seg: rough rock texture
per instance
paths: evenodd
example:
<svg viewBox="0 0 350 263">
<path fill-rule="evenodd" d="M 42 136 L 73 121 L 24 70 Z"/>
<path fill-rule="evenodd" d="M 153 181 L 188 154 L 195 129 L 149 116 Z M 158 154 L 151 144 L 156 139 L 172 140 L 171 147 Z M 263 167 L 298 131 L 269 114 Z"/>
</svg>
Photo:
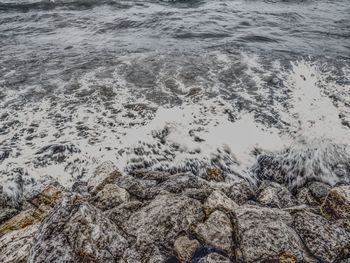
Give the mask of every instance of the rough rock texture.
<svg viewBox="0 0 350 263">
<path fill-rule="evenodd" d="M 200 240 L 205 244 L 209 245 L 222 250 L 228 253 L 230 253 L 233 247 L 233 232 L 231 222 L 229 218 L 221 211 L 214 211 L 205 222 L 197 225 L 195 232 L 199 240 Z"/>
<path fill-rule="evenodd" d="M 110 220 L 103 216 L 102 212 L 84 201 L 78 195 L 74 195 L 65 198 L 58 206 L 56 206 L 48 218 L 44 221 L 35 237 L 34 244 L 31 251 L 29 262 L 102 262 L 114 262 L 120 258 L 127 246 L 127 241 L 119 232 L 117 227 Z"/>
<path fill-rule="evenodd" d="M 103 163 L 99 166 L 98 166 L 94 172 L 93 176 L 88 180 L 87 185 L 88 189 L 90 193 L 95 193 L 101 190 L 106 184 L 110 184 L 115 182 L 117 178 L 121 176 L 121 174 L 118 170 L 117 171 L 115 166 L 112 162 L 108 161 Z"/>
<path fill-rule="evenodd" d="M 208 215 L 214 211 L 216 210 L 220 210 L 226 212 L 233 212 L 238 206 L 234 201 L 229 198 L 223 193 L 219 191 L 215 190 L 211 194 L 207 199 L 204 204 L 204 207 L 206 215 Z"/>
<path fill-rule="evenodd" d="M 312 213 L 307 211 L 299 211 L 294 214 L 294 226 L 296 230 L 306 245 L 313 254 L 324 261 L 329 262 L 334 262 L 337 260 L 345 258 L 350 256 L 350 236 L 345 230 L 333 225 L 326 219 L 321 216 Z"/>
<path fill-rule="evenodd" d="M 230 263 L 231 261 L 226 257 L 217 253 L 212 253 L 202 258 L 197 262 L 199 263 Z"/>
<path fill-rule="evenodd" d="M 327 195 L 331 188 L 330 186 L 324 183 L 315 181 L 316 182 L 311 182 L 308 187 L 309 190 L 312 195 L 319 203 L 323 203 L 323 202 L 327 196 Z"/>
<path fill-rule="evenodd" d="M 260 185 L 259 190 L 259 194 L 257 197 L 257 201 L 261 204 L 265 206 L 281 208 L 292 206 L 296 204 L 295 200 L 293 199 L 292 195 L 286 187 L 274 182 L 264 182 Z"/>
<path fill-rule="evenodd" d="M 92 204 L 101 209 L 104 210 L 110 209 L 119 205 L 129 200 L 130 195 L 129 194 L 125 189 L 121 188 L 114 184 L 106 184 L 101 191 L 99 191 L 93 199 Z"/>
<path fill-rule="evenodd" d="M 191 240 L 186 236 L 179 236 L 175 241 L 174 246 L 174 250 L 177 257 L 180 262 L 189 262 L 192 258 L 196 250 L 200 245 L 200 243 L 196 240 Z"/>
<path fill-rule="evenodd" d="M 329 191 L 329 192 L 324 202 L 321 207 L 321 209 L 322 213 L 326 215 L 328 217 L 334 219 L 346 218 L 350 218 L 350 186 L 346 185 L 348 186 L 342 186 L 336 187 Z"/>
<path fill-rule="evenodd" d="M 237 204 L 241 205 L 245 203 L 249 200 L 254 198 L 255 197 L 255 193 L 254 188 L 246 182 L 241 181 L 243 182 L 237 182 L 231 185 L 231 186 L 228 192 L 226 193 L 228 197 L 235 201 Z"/>
<path fill-rule="evenodd" d="M 301 261 L 303 259 L 304 251 L 303 246 L 298 236 L 292 228 L 292 224 L 293 220 L 290 214 L 279 209 L 265 208 L 248 205 L 244 205 L 236 210 L 238 235 L 239 235 L 239 248 L 237 252 L 239 258 L 246 262 L 254 262 L 258 260 L 277 259 L 281 253 L 287 253 L 296 257 Z"/>
<path fill-rule="evenodd" d="M 62 187 L 57 186 L 53 185 L 49 185 L 42 189 L 35 189 L 35 191 L 31 191 L 29 195 L 26 196 L 26 201 L 33 205 L 33 206 L 38 207 L 43 204 L 47 206 L 51 206 L 52 207 L 56 204 L 57 204 L 63 195 L 63 191 Z"/>
<path fill-rule="evenodd" d="M 39 225 L 34 224 L 21 229 L 10 232 L 6 234 L 0 238 L 0 262 L 4 263 L 17 262 L 27 262 L 27 258 L 28 258 L 33 241 L 34 235 L 37 230 Z"/>
<path fill-rule="evenodd" d="M 298 204 L 306 204 L 310 206 L 316 206 L 320 205 L 319 201 L 313 196 L 311 191 L 307 187 L 303 187 L 303 188 L 298 189 L 298 191 L 296 195 L 296 198 L 298 202 Z"/>
<path fill-rule="evenodd" d="M 142 208 L 131 216 L 128 221 L 126 231 L 128 234 L 136 237 L 136 246 L 140 251 L 144 251 L 155 245 L 160 245 L 170 250 L 171 250 L 176 237 L 182 232 L 187 233 L 193 225 L 202 220 L 203 220 L 204 216 L 201 203 L 197 200 L 192 199 L 184 196 L 180 196 L 173 194 L 165 194 L 163 195 L 159 195 L 146 206 Z"/>
</svg>

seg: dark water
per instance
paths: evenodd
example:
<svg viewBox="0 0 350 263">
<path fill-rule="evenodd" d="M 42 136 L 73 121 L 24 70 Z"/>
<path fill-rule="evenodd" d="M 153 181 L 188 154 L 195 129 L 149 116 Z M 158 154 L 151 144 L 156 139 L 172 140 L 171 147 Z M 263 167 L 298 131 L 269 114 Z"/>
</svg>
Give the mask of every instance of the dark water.
<svg viewBox="0 0 350 263">
<path fill-rule="evenodd" d="M 14 189 L 49 176 L 64 183 L 88 176 L 90 170 L 103 161 L 110 160 L 122 169 L 150 168 L 198 173 L 208 165 L 218 167 L 234 175 L 241 172 L 245 166 L 239 157 L 244 150 L 231 149 L 240 133 L 233 127 L 226 127 L 223 122 L 234 123 L 248 114 L 261 130 L 276 129 L 279 136 L 288 137 L 288 145 L 300 140 L 307 144 L 309 139 L 319 136 L 320 141 L 338 145 L 340 141 L 346 145 L 350 124 L 349 64 L 350 60 L 350 2 L 346 0 L 333 1 L 321 0 L 294 0 L 154 1 L 73 0 L 69 1 L 12 1 L 0 0 L 0 169 L 4 188 Z M 214 131 L 219 126 L 234 138 L 227 151 L 217 149 Z M 332 167 L 342 165 L 347 155 L 338 164 L 333 157 L 311 150 L 311 155 L 326 158 L 327 176 L 334 183 Z M 310 98 L 299 105 L 295 99 L 304 87 L 311 86 Z M 250 141 L 261 142 L 261 135 L 252 132 Z M 176 136 L 189 143 L 185 148 L 176 140 Z M 130 143 L 130 133 L 136 130 L 134 142 Z M 316 166 L 322 161 L 316 158 L 310 161 Z M 300 125 L 305 113 L 307 125 Z M 290 158 L 300 158 L 299 150 Z M 342 169 L 346 179 L 348 171 L 346 167 Z M 161 114 L 160 107 L 170 110 Z M 323 112 L 324 107 L 330 107 L 330 111 Z M 299 85 L 300 77 L 306 84 Z M 178 118 L 191 116 L 191 120 Z M 318 134 L 330 128 L 330 132 Z M 194 148 L 186 147 L 193 142 Z M 151 123 L 158 119 L 157 126 Z"/>
</svg>

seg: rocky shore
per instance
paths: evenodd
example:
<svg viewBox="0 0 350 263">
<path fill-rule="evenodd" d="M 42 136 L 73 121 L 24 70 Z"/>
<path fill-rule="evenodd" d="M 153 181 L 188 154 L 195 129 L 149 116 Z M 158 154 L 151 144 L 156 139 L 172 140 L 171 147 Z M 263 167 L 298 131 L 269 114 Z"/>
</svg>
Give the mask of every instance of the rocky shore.
<svg viewBox="0 0 350 263">
<path fill-rule="evenodd" d="M 286 263 L 301 262 L 350 262 L 350 185 L 330 186 L 322 182 L 312 181 L 297 189 L 290 190 L 284 185 L 271 181 L 261 181 L 256 185 L 226 177 L 220 170 L 209 169 L 204 179 L 190 174 L 168 174 L 160 172 L 138 171 L 131 174 L 121 174 L 109 164 L 104 164 L 96 170 L 95 174 L 87 181 L 76 182 L 71 189 L 67 189 L 55 182 L 51 182 L 35 189 L 24 197 L 20 205 L 13 205 L 3 191 L 0 195 L 0 262 L 118 262 L 122 263 L 141 262 L 196 262 L 200 263 L 219 262 L 282 262 Z"/>
</svg>

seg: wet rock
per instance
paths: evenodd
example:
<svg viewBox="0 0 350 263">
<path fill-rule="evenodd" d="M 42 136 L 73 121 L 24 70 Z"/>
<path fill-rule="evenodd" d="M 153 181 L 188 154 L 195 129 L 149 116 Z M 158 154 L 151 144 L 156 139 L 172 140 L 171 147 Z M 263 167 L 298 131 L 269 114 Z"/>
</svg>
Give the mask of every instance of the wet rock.
<svg viewBox="0 0 350 263">
<path fill-rule="evenodd" d="M 38 207 L 43 204 L 44 205 L 52 207 L 60 200 L 63 195 L 63 189 L 61 186 L 57 185 L 57 186 L 53 185 L 49 185 L 42 189 L 32 189 L 30 193 L 26 197 L 26 201 L 35 206 L 36 207 Z"/>
<path fill-rule="evenodd" d="M 235 226 L 238 232 L 239 247 L 236 251 L 239 259 L 245 262 L 253 262 L 271 259 L 278 259 L 280 254 L 285 253 L 297 258 L 301 262 L 305 255 L 303 245 L 298 236 L 292 228 L 292 224 L 293 220 L 290 214 L 281 210 L 273 208 L 267 208 L 248 205 L 244 205 L 236 209 L 236 224 Z"/>
<path fill-rule="evenodd" d="M 199 247 L 200 243 L 196 240 L 191 240 L 186 236 L 179 236 L 175 241 L 174 246 L 174 250 L 177 257 L 180 262 L 190 262 L 190 261 L 196 250 Z"/>
<path fill-rule="evenodd" d="M 1 209 L 0 210 L 0 225 L 17 214 L 20 212 L 16 209 L 12 208 L 3 208 Z"/>
<path fill-rule="evenodd" d="M 217 253 L 212 253 L 202 258 L 197 262 L 199 263 L 229 263 L 231 262 L 230 259 L 224 256 Z"/>
<path fill-rule="evenodd" d="M 321 207 L 321 212 L 329 218 L 335 219 L 346 218 L 350 218 L 350 186 L 344 186 L 346 185 L 342 186 L 336 187 L 330 190 L 324 202 Z"/>
<path fill-rule="evenodd" d="M 344 230 L 337 227 L 333 225 L 327 220 L 321 216 L 312 213 L 307 211 L 300 211 L 293 214 L 294 220 L 294 227 L 297 232 L 313 255 L 322 260 L 328 262 L 334 262 L 343 258 L 350 257 L 350 235 Z"/>
<path fill-rule="evenodd" d="M 204 223 L 198 224 L 194 230 L 199 240 L 206 244 L 222 250 L 228 253 L 230 253 L 233 248 L 233 231 L 230 219 L 223 212 L 219 211 L 214 211 Z"/>
<path fill-rule="evenodd" d="M 120 258 L 127 246 L 127 241 L 119 232 L 117 228 L 109 219 L 104 216 L 102 212 L 89 204 L 77 195 L 73 195 L 64 198 L 61 203 L 56 206 L 50 215 L 43 223 L 35 237 L 29 260 L 30 263 L 39 262 L 114 262 Z"/>
<path fill-rule="evenodd" d="M 237 204 L 241 205 L 248 201 L 249 200 L 254 198 L 255 196 L 255 192 L 253 186 L 252 187 L 249 183 L 242 181 L 241 182 L 237 182 L 233 183 L 231 187 L 229 189 L 228 193 L 226 193 L 228 197 L 235 201 Z"/>
<path fill-rule="evenodd" d="M 118 226 L 124 229 L 125 229 L 126 225 L 127 222 L 130 216 L 138 210 L 144 205 L 142 202 L 138 201 L 131 201 L 123 203 L 122 204 L 109 210 L 105 211 L 105 215 Z"/>
<path fill-rule="evenodd" d="M 331 187 L 327 184 L 320 182 L 315 181 L 310 184 L 309 184 L 308 188 L 313 197 L 320 203 L 322 203 L 325 199 L 327 197 L 329 190 L 330 192 Z"/>
<path fill-rule="evenodd" d="M 321 204 L 314 198 L 314 197 L 309 189 L 305 187 L 301 187 L 303 188 L 298 189 L 298 191 L 296 195 L 296 198 L 298 202 L 298 204 L 305 204 L 311 206 L 317 206 Z"/>
<path fill-rule="evenodd" d="M 103 189 L 96 194 L 92 201 L 92 204 L 101 209 L 104 210 L 110 209 L 119 205 L 129 200 L 129 193 L 124 189 L 114 184 L 106 184 Z"/>
<path fill-rule="evenodd" d="M 35 233 L 37 232 L 39 226 L 35 224 L 18 230 L 15 230 L 6 234 L 0 238 L 0 262 L 4 263 L 21 262 L 26 262 L 29 255 Z"/>
<path fill-rule="evenodd" d="M 226 212 L 233 212 L 238 206 L 235 202 L 226 196 L 226 195 L 219 191 L 215 190 L 211 194 L 207 199 L 204 204 L 204 209 L 206 214 L 208 215 L 212 213 L 212 212 L 216 210 L 220 210 Z"/>
<path fill-rule="evenodd" d="M 118 171 L 116 167 L 112 162 L 108 161 L 104 162 L 96 168 L 93 174 L 89 179 L 87 183 L 89 192 L 94 194 L 103 189 L 103 188 L 106 184 L 110 184 L 115 183 L 116 179 L 121 176 L 120 172 Z"/>
<path fill-rule="evenodd" d="M 156 185 L 156 181 L 150 180 L 143 180 L 135 178 L 132 176 L 128 175 L 124 175 L 124 176 L 118 178 L 116 182 L 117 185 L 122 188 L 126 190 L 130 195 L 138 198 L 143 200 L 144 199 L 151 199 L 158 193 L 155 191 L 153 191 L 150 189 Z"/>
<path fill-rule="evenodd" d="M 207 171 L 206 179 L 209 181 L 213 181 L 220 182 L 224 181 L 225 179 L 223 171 L 217 168 L 208 168 Z"/>
<path fill-rule="evenodd" d="M 175 239 L 180 233 L 188 233 L 193 226 L 204 218 L 204 214 L 202 210 L 202 206 L 199 201 L 184 196 L 172 194 L 166 194 L 158 196 L 147 205 L 132 215 L 126 224 L 127 225 L 126 230 L 127 233 L 136 237 L 136 246 L 139 251 L 144 251 L 156 246 L 161 245 L 164 249 L 172 250 Z"/>
<path fill-rule="evenodd" d="M 88 183 L 85 181 L 76 181 L 72 186 L 71 191 L 80 195 L 85 198 L 87 198 L 91 197 L 90 193 L 88 191 Z"/>
<path fill-rule="evenodd" d="M 264 181 L 260 186 L 259 189 L 259 193 L 257 197 L 257 201 L 261 204 L 265 206 L 280 208 L 282 208 L 292 206 L 296 204 L 295 200 L 293 199 L 292 195 L 287 188 L 277 183 L 272 182 L 268 182 Z"/>
<path fill-rule="evenodd" d="M 0 226 L 0 236 L 1 236 L 12 231 L 21 229 L 27 227 L 27 226 L 40 223 L 47 215 L 50 210 L 50 207 L 42 205 L 38 208 L 35 208 L 26 210 L 16 215 L 1 225 Z"/>
</svg>

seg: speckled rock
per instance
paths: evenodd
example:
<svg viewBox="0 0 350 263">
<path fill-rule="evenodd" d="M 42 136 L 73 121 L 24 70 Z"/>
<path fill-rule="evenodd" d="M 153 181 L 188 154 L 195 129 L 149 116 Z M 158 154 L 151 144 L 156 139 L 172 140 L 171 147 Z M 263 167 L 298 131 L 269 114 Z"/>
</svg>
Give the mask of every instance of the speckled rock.
<svg viewBox="0 0 350 263">
<path fill-rule="evenodd" d="M 264 181 L 259 187 L 259 193 L 257 197 L 257 201 L 261 204 L 265 206 L 281 208 L 288 207 L 292 206 L 296 204 L 296 201 L 294 200 L 292 195 L 286 187 L 277 183 L 272 182 L 268 182 Z"/>
<path fill-rule="evenodd" d="M 28 257 L 29 255 L 33 240 L 35 234 L 38 229 L 39 225 L 34 224 L 18 230 L 15 230 L 6 234 L 0 238 L 0 262 L 5 263 L 12 263 L 27 262 Z"/>
<path fill-rule="evenodd" d="M 202 258 L 197 262 L 199 263 L 229 263 L 231 262 L 230 259 L 224 256 L 217 253 L 212 253 Z"/>
<path fill-rule="evenodd" d="M 307 211 L 300 211 L 293 214 L 294 220 L 294 227 L 308 248 L 311 252 L 313 254 L 324 261 L 329 262 L 334 262 L 343 258 L 350 257 L 350 235 L 345 230 L 333 225 L 326 219 L 319 215 L 317 215 Z"/>
<path fill-rule="evenodd" d="M 115 184 L 106 184 L 94 197 L 92 200 L 92 204 L 98 208 L 102 209 L 103 210 L 107 210 L 117 206 L 129 200 L 130 196 L 128 192 L 125 189 L 121 188 Z"/>
<path fill-rule="evenodd" d="M 199 240 L 206 244 L 222 250 L 230 254 L 233 249 L 233 231 L 231 222 L 228 216 L 222 212 L 217 210 L 210 214 L 209 218 L 203 223 L 198 224 L 194 230 Z"/>
<path fill-rule="evenodd" d="M 249 183 L 242 181 L 241 182 L 237 182 L 233 183 L 229 189 L 230 190 L 226 193 L 228 197 L 235 201 L 237 204 L 241 205 L 245 203 L 249 200 L 254 198 L 255 196 L 255 191 L 253 187 Z"/>
<path fill-rule="evenodd" d="M 246 262 L 253 262 L 278 258 L 281 253 L 286 253 L 295 257 L 300 261 L 304 258 L 305 252 L 301 240 L 292 228 L 293 219 L 289 213 L 278 209 L 261 207 L 248 205 L 244 205 L 235 210 L 237 219 L 236 226 L 238 232 L 239 248 L 237 251 L 238 258 Z"/>
<path fill-rule="evenodd" d="M 33 206 L 38 207 L 43 204 L 47 206 L 51 206 L 52 207 L 57 204 L 62 197 L 64 192 L 64 190 L 61 186 L 56 184 L 56 185 L 51 184 L 46 186 L 42 189 L 41 188 L 37 189 L 32 189 L 32 190 L 26 197 L 26 201 L 33 205 Z"/>
<path fill-rule="evenodd" d="M 215 190 L 211 194 L 207 199 L 204 204 L 204 209 L 206 214 L 208 215 L 212 213 L 212 212 L 216 210 L 220 210 L 226 212 L 233 212 L 238 206 L 233 200 L 229 198 L 223 193 L 219 191 Z"/>
<path fill-rule="evenodd" d="M 104 162 L 96 168 L 93 174 L 89 179 L 87 182 L 87 185 L 89 192 L 94 194 L 103 189 L 103 188 L 106 184 L 110 184 L 115 183 L 116 179 L 121 176 L 121 174 L 113 163 L 109 161 L 105 162 Z"/>
<path fill-rule="evenodd" d="M 319 206 L 320 204 L 320 203 L 312 194 L 310 190 L 306 187 L 303 187 L 297 190 L 299 191 L 297 192 L 296 197 L 297 200 L 299 205 L 305 204 L 311 206 Z"/>
<path fill-rule="evenodd" d="M 126 240 L 119 232 L 116 226 L 107 218 L 103 214 L 100 210 L 92 206 L 77 195 L 72 195 L 64 198 L 61 203 L 57 205 L 40 227 L 35 237 L 29 260 L 30 263 L 43 262 L 114 262 L 119 259 L 128 245 Z"/>
<path fill-rule="evenodd" d="M 127 190 L 130 195 L 143 200 L 146 199 L 152 199 L 158 193 L 154 193 L 150 190 L 158 183 L 154 180 L 145 180 L 132 177 L 134 176 L 127 175 L 123 175 L 117 179 L 116 184 L 120 187 L 126 190 Z"/>
<path fill-rule="evenodd" d="M 308 186 L 308 188 L 313 197 L 320 203 L 323 203 L 328 194 L 328 193 L 331 189 L 331 187 L 327 184 L 320 182 L 315 181 L 315 182 L 310 183 Z"/>
<path fill-rule="evenodd" d="M 186 236 L 181 236 L 177 238 L 174 243 L 174 250 L 177 257 L 179 261 L 183 263 L 186 262 L 190 262 L 190 261 L 196 250 L 199 247 L 200 243 L 196 240 L 191 240 Z"/>
<path fill-rule="evenodd" d="M 17 209 L 13 208 L 0 208 L 0 225 L 17 214 L 20 212 Z"/>
<path fill-rule="evenodd" d="M 159 245 L 167 249 L 172 250 L 175 239 L 181 233 L 188 233 L 192 226 L 203 220 L 204 215 L 201 203 L 197 200 L 192 199 L 185 196 L 169 194 L 170 193 L 158 196 L 147 205 L 132 215 L 126 224 L 126 231 L 128 234 L 136 237 L 136 246 L 139 251 L 149 250 L 151 247 Z"/>
<path fill-rule="evenodd" d="M 221 182 L 225 180 L 224 174 L 223 171 L 217 168 L 208 168 L 207 171 L 206 178 L 208 181 L 212 181 Z"/>
<path fill-rule="evenodd" d="M 335 219 L 346 218 L 350 218 L 350 185 L 342 186 L 336 187 L 330 190 L 324 202 L 321 207 L 321 212 L 329 218 Z"/>
</svg>

